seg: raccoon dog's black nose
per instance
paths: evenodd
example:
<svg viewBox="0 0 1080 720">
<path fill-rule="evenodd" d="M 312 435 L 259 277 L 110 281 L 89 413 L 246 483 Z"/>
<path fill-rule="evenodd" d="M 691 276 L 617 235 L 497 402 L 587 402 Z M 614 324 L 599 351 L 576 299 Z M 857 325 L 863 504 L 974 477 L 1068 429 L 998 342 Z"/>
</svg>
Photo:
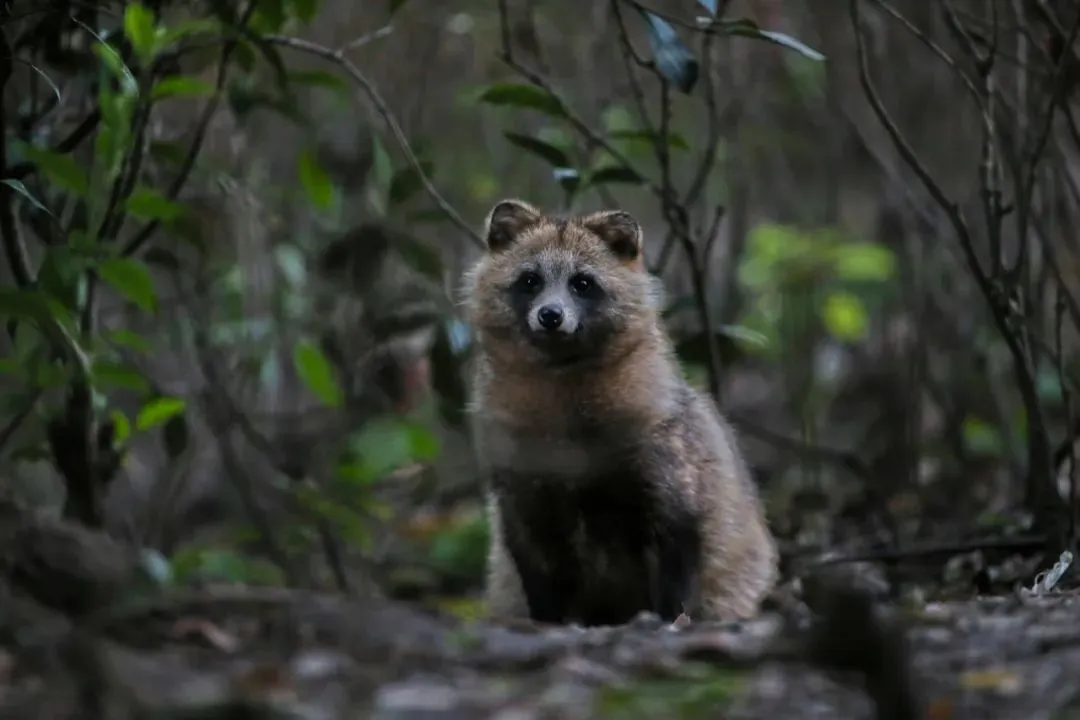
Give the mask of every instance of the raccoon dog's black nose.
<svg viewBox="0 0 1080 720">
<path fill-rule="evenodd" d="M 558 306 L 543 306 L 538 310 L 537 318 L 540 325 L 547 330 L 554 330 L 559 328 L 563 321 L 563 312 Z"/>
</svg>

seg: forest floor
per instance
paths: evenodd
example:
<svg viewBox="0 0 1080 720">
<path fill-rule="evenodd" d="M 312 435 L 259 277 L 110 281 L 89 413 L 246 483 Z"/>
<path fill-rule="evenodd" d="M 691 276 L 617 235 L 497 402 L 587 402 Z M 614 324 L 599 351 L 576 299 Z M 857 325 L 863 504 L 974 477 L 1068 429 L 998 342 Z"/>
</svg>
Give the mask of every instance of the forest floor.
<svg viewBox="0 0 1080 720">
<path fill-rule="evenodd" d="M 0 718 L 378 718 L 382 719 L 677 718 L 1080 718 L 1080 595 L 1067 591 L 924 603 L 916 609 L 870 610 L 853 592 L 828 595 L 817 622 L 806 609 L 771 610 L 748 622 L 667 624 L 645 614 L 626 626 L 590 629 L 465 622 L 403 604 L 292 590 L 236 587 L 162 594 L 141 583 L 137 555 L 102 535 L 4 505 L 0 510 Z"/>
</svg>

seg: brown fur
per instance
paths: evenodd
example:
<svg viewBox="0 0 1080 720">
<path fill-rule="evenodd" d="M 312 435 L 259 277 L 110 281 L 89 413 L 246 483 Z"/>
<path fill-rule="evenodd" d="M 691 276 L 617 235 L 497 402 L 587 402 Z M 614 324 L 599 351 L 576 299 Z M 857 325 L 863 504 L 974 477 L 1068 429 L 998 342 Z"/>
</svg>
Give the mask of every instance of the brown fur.
<svg viewBox="0 0 1080 720">
<path fill-rule="evenodd" d="M 517 522 L 517 495 L 524 503 L 536 486 L 574 488 L 627 452 L 643 458 L 641 475 L 630 473 L 624 481 L 650 483 L 648 496 L 659 503 L 674 502 L 692 509 L 701 541 L 700 571 L 695 578 L 699 616 L 711 618 L 743 618 L 753 615 L 777 579 L 777 554 L 759 499 L 732 432 L 708 397 L 689 387 L 682 376 L 659 315 L 653 281 L 643 267 L 640 228 L 625 212 L 609 211 L 563 220 L 552 218 L 517 200 L 498 204 L 488 219 L 489 251 L 466 276 L 467 310 L 478 344 L 471 409 L 479 459 L 490 476 L 499 467 L 524 471 L 528 476 L 496 493 L 489 483 L 486 503 L 491 527 L 487 592 L 490 613 L 496 616 L 529 616 L 520 574 L 507 545 L 508 523 Z M 504 295 L 523 265 L 538 259 L 579 264 L 592 270 L 611 297 L 601 319 L 612 328 L 590 361 L 563 367 L 546 363 L 543 353 L 526 340 Z M 581 574 L 581 598 L 617 592 L 634 566 L 602 552 L 581 523 L 573 536 L 575 559 L 586 571 Z M 555 563 L 544 547 L 524 545 L 542 567 Z M 654 554 L 643 561 L 654 569 L 659 560 Z"/>
</svg>

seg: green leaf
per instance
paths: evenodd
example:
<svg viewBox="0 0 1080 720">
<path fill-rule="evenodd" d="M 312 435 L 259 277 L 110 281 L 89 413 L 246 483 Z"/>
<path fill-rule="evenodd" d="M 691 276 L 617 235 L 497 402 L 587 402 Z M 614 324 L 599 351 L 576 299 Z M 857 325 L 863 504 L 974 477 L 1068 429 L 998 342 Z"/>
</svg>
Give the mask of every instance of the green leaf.
<svg viewBox="0 0 1080 720">
<path fill-rule="evenodd" d="M 144 65 L 148 65 L 155 53 L 157 37 L 153 13 L 139 2 L 129 2 L 125 10 L 123 24 L 124 32 L 140 60 Z"/>
<path fill-rule="evenodd" d="M 53 213 L 32 194 L 21 181 L 12 179 L 2 179 L 0 183 L 9 187 L 22 196 L 35 208 L 53 216 Z"/>
<path fill-rule="evenodd" d="M 151 98 L 153 102 L 172 97 L 198 97 L 212 95 L 215 91 L 215 86 L 209 82 L 188 76 L 174 75 L 163 79 L 155 83 L 151 91 Z"/>
<path fill-rule="evenodd" d="M 321 87 L 339 92 L 343 92 L 347 91 L 349 86 L 346 80 L 341 76 L 337 74 L 322 70 L 307 70 L 303 71 L 293 71 L 288 74 L 290 84 L 297 85 L 304 85 L 316 87 Z"/>
<path fill-rule="evenodd" d="M 103 332 L 101 336 L 107 343 L 123 346 L 141 352 L 149 352 L 152 348 L 151 344 L 143 337 L 129 330 L 123 329 L 117 329 Z"/>
<path fill-rule="evenodd" d="M 319 165 L 312 152 L 306 150 L 301 152 L 298 161 L 298 170 L 299 178 L 309 200 L 316 208 L 326 210 L 333 204 L 334 196 L 334 184 L 323 168 Z"/>
<path fill-rule="evenodd" d="M 428 461 L 436 457 L 440 449 L 439 440 L 426 427 L 396 418 L 385 418 L 368 422 L 352 441 L 350 450 L 359 458 L 358 462 L 339 468 L 339 475 L 345 479 L 364 484 L 378 480 L 412 461 Z"/>
<path fill-rule="evenodd" d="M 137 414 L 135 425 L 137 430 L 144 431 L 164 423 L 175 416 L 184 413 L 187 404 L 181 398 L 165 396 L 153 399 L 144 405 Z"/>
<path fill-rule="evenodd" d="M 60 388 L 70 383 L 71 369 L 70 364 L 65 364 L 45 362 L 38 362 L 29 368 L 32 376 L 32 384 L 36 387 L 44 389 Z"/>
<path fill-rule="evenodd" d="M 373 180 L 380 189 L 388 189 L 391 183 L 394 174 L 392 161 L 384 145 L 378 137 L 373 137 Z"/>
<path fill-rule="evenodd" d="M 48 307 L 41 292 L 29 289 L 0 288 L 0 316 L 16 317 L 39 321 L 47 317 Z"/>
<path fill-rule="evenodd" d="M 543 159 L 555 167 L 570 167 L 572 163 L 566 152 L 559 148 L 530 136 L 512 132 L 503 132 L 504 136 L 514 145 Z"/>
<path fill-rule="evenodd" d="M 310 392 L 317 397 L 320 401 L 329 406 L 339 406 L 342 401 L 342 393 L 329 360 L 317 346 L 307 340 L 301 340 L 294 346 L 293 355 L 293 362 L 299 376 Z"/>
<path fill-rule="evenodd" d="M 99 37 L 99 41 L 92 45 L 92 52 L 97 55 L 107 70 L 120 81 L 121 90 L 123 95 L 137 95 L 138 82 L 117 51 Z"/>
<path fill-rule="evenodd" d="M 433 166 L 430 161 L 419 161 L 420 169 L 410 166 L 406 167 L 395 173 L 391 182 L 388 195 L 391 205 L 398 205 L 404 202 L 424 188 L 423 176 L 431 177 Z"/>
<path fill-rule="evenodd" d="M 50 182 L 80 197 L 86 196 L 89 190 L 89 183 L 86 173 L 76 162 L 73 157 L 19 142 L 18 144 L 19 152 L 30 162 L 34 164 L 43 172 Z"/>
<path fill-rule="evenodd" d="M 699 73 L 699 62 L 679 37 L 674 28 L 665 20 L 650 12 L 643 12 L 649 27 L 649 39 L 658 72 L 669 82 L 684 94 L 689 94 L 696 84 Z"/>
<path fill-rule="evenodd" d="M 822 310 L 823 321 L 828 331 L 838 340 L 851 342 L 864 339 L 868 331 L 869 321 L 867 313 L 861 301 L 855 295 L 844 292 L 834 292 L 825 299 Z"/>
<path fill-rule="evenodd" d="M 260 33 L 271 34 L 280 32 L 286 20 L 285 3 L 281 0 L 259 0 L 255 11 L 249 23 L 250 28 Z"/>
<path fill-rule="evenodd" d="M 881 245 L 866 243 L 850 243 L 839 246 L 836 253 L 836 271 L 840 278 L 853 281 L 884 281 L 889 279 L 893 273 L 895 261 L 894 255 L 890 249 Z"/>
<path fill-rule="evenodd" d="M 611 139 L 645 143 L 650 147 L 654 147 L 656 143 L 661 142 L 660 134 L 651 132 L 647 130 L 615 130 L 608 133 Z M 674 132 L 669 132 L 668 137 L 668 146 L 674 149 L 689 150 L 689 145 L 683 136 Z"/>
<path fill-rule="evenodd" d="M 389 0 L 389 12 L 391 16 L 397 12 L 408 0 Z"/>
<path fill-rule="evenodd" d="M 381 216 L 386 213 L 389 193 L 393 181 L 394 171 L 392 161 L 382 142 L 377 136 L 372 136 L 373 155 L 372 182 L 367 192 L 367 197 L 372 206 L 375 213 Z"/>
<path fill-rule="evenodd" d="M 97 274 L 117 292 L 142 309 L 148 311 L 153 311 L 157 303 L 157 298 L 151 274 L 145 264 L 141 261 L 128 258 L 112 258 L 100 262 L 96 268 Z"/>
<path fill-rule="evenodd" d="M 616 183 L 625 184 L 641 184 L 645 181 L 640 175 L 630 168 L 621 166 L 610 166 L 598 169 L 588 175 L 584 184 L 587 187 L 594 187 L 599 185 Z"/>
<path fill-rule="evenodd" d="M 220 24 L 216 19 L 208 18 L 187 20 L 165 28 L 161 26 L 156 28 L 157 46 L 160 50 L 166 50 L 178 41 L 190 35 L 207 34 L 217 34 L 221 28 Z"/>
<path fill-rule="evenodd" d="M 141 392 L 147 391 L 149 386 L 144 376 L 134 369 L 121 363 L 105 360 L 95 360 L 91 366 L 91 376 L 96 387 L 103 388 L 129 389 Z"/>
<path fill-rule="evenodd" d="M 120 409 L 112 409 L 109 413 L 109 418 L 113 424 L 113 441 L 114 447 L 121 447 L 131 435 L 131 423 L 125 414 Z"/>
<path fill-rule="evenodd" d="M 111 83 L 102 81 L 98 99 L 98 104 L 102 118 L 94 142 L 93 187 L 102 188 L 113 184 L 123 168 L 125 158 L 131 142 L 132 124 L 136 95 L 111 92 Z M 89 228 L 99 228 L 105 212 L 108 193 L 97 192 L 91 197 Z"/>
<path fill-rule="evenodd" d="M 745 326 L 725 324 L 718 328 L 719 333 L 734 340 L 738 340 L 757 347 L 764 348 L 768 347 L 769 341 L 767 337 L 761 333 Z"/>
<path fill-rule="evenodd" d="M 545 89 L 533 85 L 513 83 L 500 83 L 488 86 L 477 98 L 478 101 L 497 106 L 509 106 L 535 110 L 553 117 L 565 118 L 565 112 L 561 100 Z"/>
<path fill-rule="evenodd" d="M 177 219 L 183 215 L 185 210 L 184 206 L 168 199 L 163 195 L 154 189 L 145 187 L 139 187 L 132 192 L 125 204 L 126 211 L 131 215 L 142 219 L 159 220 L 168 223 Z"/>
<path fill-rule="evenodd" d="M 602 115 L 604 128 L 609 132 L 633 130 L 635 125 L 637 124 L 635 116 L 625 105 L 617 104 L 612 104 L 606 108 Z"/>
<path fill-rule="evenodd" d="M 317 15 L 319 8 L 319 0 L 292 0 L 291 5 L 296 18 L 305 24 L 311 23 Z"/>
<path fill-rule="evenodd" d="M 822 61 L 826 59 L 823 54 L 811 48 L 800 41 L 785 34 L 761 29 L 756 23 L 748 19 L 741 19 L 732 21 L 715 21 L 709 26 L 718 29 L 729 35 L 745 37 L 767 41 L 795 51 L 810 59 L 817 61 Z"/>
</svg>

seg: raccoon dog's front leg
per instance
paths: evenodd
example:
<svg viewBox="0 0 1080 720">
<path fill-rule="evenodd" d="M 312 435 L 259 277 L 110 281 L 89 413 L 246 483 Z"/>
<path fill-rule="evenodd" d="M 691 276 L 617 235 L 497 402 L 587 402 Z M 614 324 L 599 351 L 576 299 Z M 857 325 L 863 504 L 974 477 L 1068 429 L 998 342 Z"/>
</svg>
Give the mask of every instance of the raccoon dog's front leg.
<svg viewBox="0 0 1080 720">
<path fill-rule="evenodd" d="M 543 503 L 526 502 L 524 509 L 516 502 L 499 500 L 503 538 L 517 572 L 526 601 L 530 618 L 538 622 L 557 624 L 565 622 L 571 590 L 570 566 L 566 562 L 565 538 L 560 538 L 557 530 L 543 512 L 545 507 Z M 556 568 L 560 569 L 561 578 L 555 578 Z"/>
<path fill-rule="evenodd" d="M 520 578 L 528 607 L 530 618 L 535 621 L 552 624 L 560 624 L 566 621 L 566 605 L 564 595 L 558 588 L 551 564 L 541 561 L 518 532 L 507 532 L 507 544 Z"/>
<path fill-rule="evenodd" d="M 685 508 L 679 506 L 670 508 L 659 516 L 655 528 L 655 535 L 657 562 L 653 580 L 653 595 L 656 612 L 667 622 L 674 621 L 683 611 L 691 615 L 699 600 L 698 596 L 702 554 L 702 540 L 699 525 L 694 514 Z"/>
</svg>

